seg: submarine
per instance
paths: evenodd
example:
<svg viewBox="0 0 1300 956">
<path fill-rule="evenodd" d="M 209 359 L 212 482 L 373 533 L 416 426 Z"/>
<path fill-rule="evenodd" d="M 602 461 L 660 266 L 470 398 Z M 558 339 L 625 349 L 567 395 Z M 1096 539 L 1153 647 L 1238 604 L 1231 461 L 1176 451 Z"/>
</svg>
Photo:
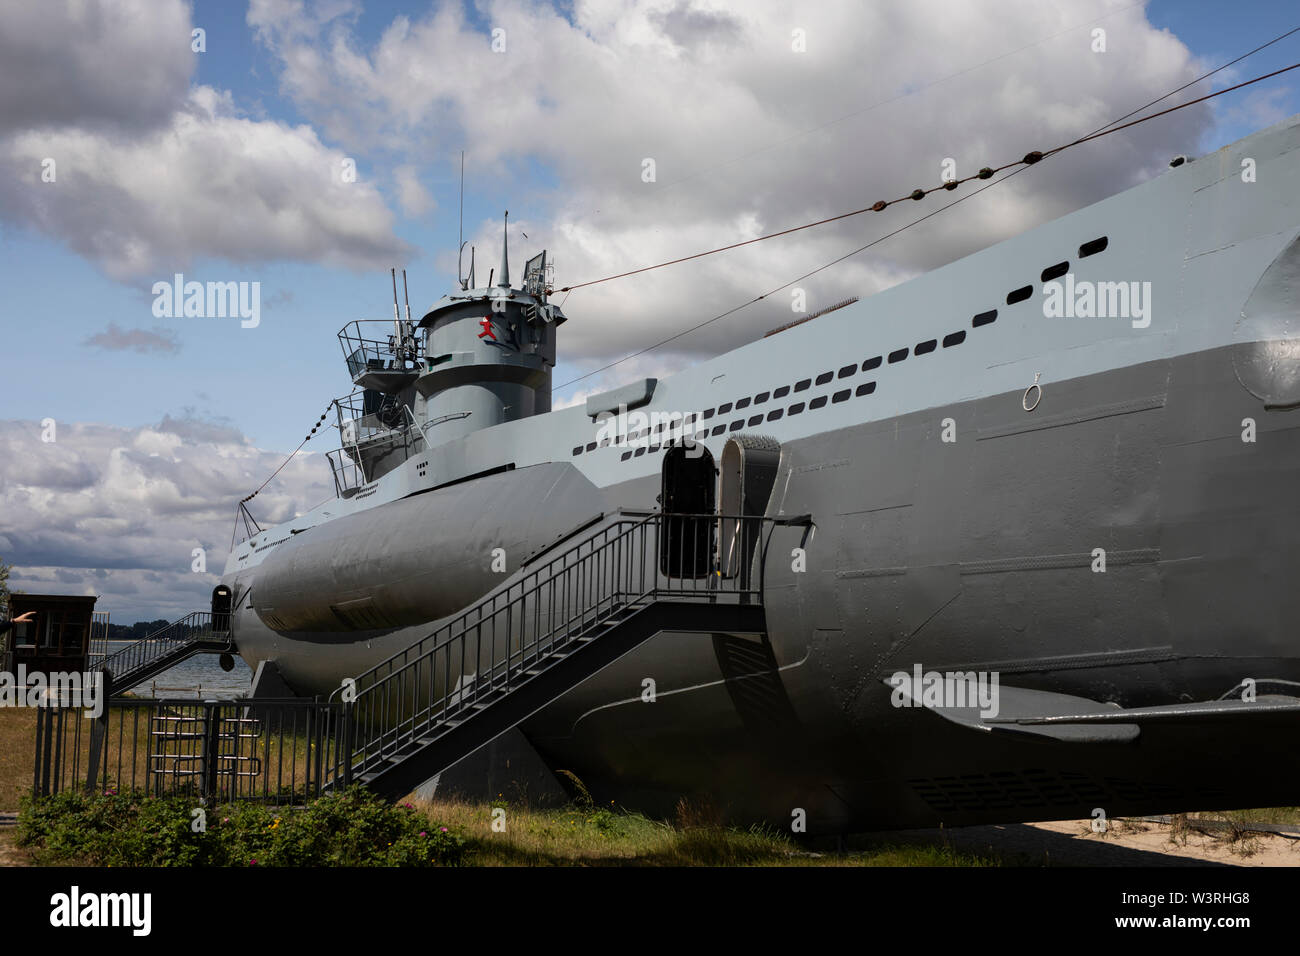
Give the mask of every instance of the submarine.
<svg viewBox="0 0 1300 956">
<path fill-rule="evenodd" d="M 686 575 L 721 580 L 729 514 L 770 521 L 765 544 L 736 559 L 761 572 L 762 627 L 710 620 L 697 629 L 662 629 L 512 724 L 508 741 L 551 769 L 577 775 L 596 800 L 667 813 L 683 798 L 710 798 L 732 818 L 828 831 L 1005 822 L 1291 804 L 1300 798 L 1300 770 L 1290 756 L 1300 713 L 1300 497 L 1300 115 L 1108 198 L 864 299 L 851 301 L 661 379 L 641 378 L 559 410 L 550 399 L 559 332 L 571 320 L 552 300 L 552 267 L 541 252 L 512 284 L 507 223 L 500 262 L 481 286 L 473 270 L 422 316 L 389 319 L 350 323 L 339 334 L 352 391 L 334 403 L 340 446 L 327 455 L 337 496 L 288 522 L 251 531 L 233 546 L 218 589 L 235 647 L 258 676 L 253 693 L 329 697 L 525 573 L 537 555 L 594 533 L 620 515 L 718 515 Z"/>
</svg>

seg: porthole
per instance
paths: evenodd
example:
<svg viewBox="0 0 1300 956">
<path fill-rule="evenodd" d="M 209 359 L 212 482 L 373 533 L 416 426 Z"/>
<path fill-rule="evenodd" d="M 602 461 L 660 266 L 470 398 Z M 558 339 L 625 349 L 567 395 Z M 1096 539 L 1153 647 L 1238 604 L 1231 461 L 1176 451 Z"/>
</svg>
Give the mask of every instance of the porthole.
<svg viewBox="0 0 1300 956">
<path fill-rule="evenodd" d="M 806 406 L 804 402 L 798 402 L 791 405 L 788 410 L 788 413 L 792 416 L 800 414 L 804 411 Z"/>
<path fill-rule="evenodd" d="M 917 344 L 913 350 L 913 355 L 923 355 L 934 351 L 937 346 L 937 341 L 932 339 Z"/>
<path fill-rule="evenodd" d="M 811 386 L 811 379 L 805 379 L 796 383 L 793 391 L 798 392 L 806 390 Z"/>
<path fill-rule="evenodd" d="M 977 328 L 992 323 L 996 320 L 998 312 L 994 309 L 975 315 L 972 320 L 972 327 Z"/>
<path fill-rule="evenodd" d="M 784 397 L 790 393 L 790 386 L 782 386 L 772 391 L 773 398 L 779 399 Z"/>
<path fill-rule="evenodd" d="M 876 383 L 873 381 L 862 384 L 858 386 L 855 393 L 858 398 L 873 393 L 876 387 Z"/>
<path fill-rule="evenodd" d="M 784 415 L 784 409 L 777 408 L 768 413 L 767 417 L 767 421 L 770 422 L 778 420 Z"/>
<path fill-rule="evenodd" d="M 858 369 L 857 362 L 843 367 L 838 371 L 837 376 L 839 378 L 844 378 L 852 375 L 856 373 Z"/>
<path fill-rule="evenodd" d="M 819 386 L 828 383 L 833 377 L 833 372 L 827 371 L 817 376 L 815 384 Z"/>
<path fill-rule="evenodd" d="M 891 365 L 902 361 L 906 359 L 909 352 L 909 348 L 903 348 L 889 353 L 888 357 L 888 361 Z"/>
<path fill-rule="evenodd" d="M 1009 306 L 1029 299 L 1033 291 L 1032 286 L 1027 285 L 1019 288 L 1007 294 L 1006 302 Z"/>
<path fill-rule="evenodd" d="M 876 356 L 865 361 L 862 365 L 862 371 L 868 371 L 880 367 L 882 363 L 882 356 Z"/>
<path fill-rule="evenodd" d="M 833 394 L 832 401 L 835 403 L 840 403 L 848 400 L 851 397 L 852 389 L 844 389 Z"/>
<path fill-rule="evenodd" d="M 945 336 L 942 343 L 945 348 L 952 347 L 961 344 L 965 339 L 967 333 L 963 330 L 959 330 Z"/>
<path fill-rule="evenodd" d="M 809 406 L 810 410 L 815 410 L 820 408 L 827 404 L 828 399 L 824 395 L 813 399 L 810 401 Z"/>
</svg>

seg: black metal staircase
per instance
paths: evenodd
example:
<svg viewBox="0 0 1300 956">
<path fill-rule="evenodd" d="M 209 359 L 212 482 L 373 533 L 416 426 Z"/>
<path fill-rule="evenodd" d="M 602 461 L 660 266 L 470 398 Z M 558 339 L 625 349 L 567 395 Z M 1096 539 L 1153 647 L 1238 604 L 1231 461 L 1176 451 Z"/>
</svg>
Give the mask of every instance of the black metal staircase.
<svg viewBox="0 0 1300 956">
<path fill-rule="evenodd" d="M 106 657 L 96 667 L 108 675 L 111 693 L 119 695 L 199 653 L 220 653 L 232 650 L 229 629 L 229 615 L 221 615 L 223 628 L 214 630 L 212 613 L 208 611 L 195 611 Z"/>
<path fill-rule="evenodd" d="M 803 519 L 621 513 L 609 517 L 584 539 L 563 542 L 530 559 L 511 579 L 415 644 L 365 672 L 338 691 L 350 715 L 340 758 L 331 775 L 335 786 L 358 782 L 391 797 L 400 796 L 516 725 L 660 631 L 762 633 L 767 629 L 762 601 L 767 528 Z M 714 544 L 720 527 L 729 540 Z"/>
</svg>

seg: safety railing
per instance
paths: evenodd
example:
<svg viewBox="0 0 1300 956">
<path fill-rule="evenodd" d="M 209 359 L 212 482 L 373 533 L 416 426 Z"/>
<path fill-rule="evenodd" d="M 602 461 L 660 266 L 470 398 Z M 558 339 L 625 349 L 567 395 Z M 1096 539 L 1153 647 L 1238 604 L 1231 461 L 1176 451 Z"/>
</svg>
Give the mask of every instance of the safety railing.
<svg viewBox="0 0 1300 956">
<path fill-rule="evenodd" d="M 228 635 L 229 615 L 223 615 L 225 627 L 219 631 L 213 629 L 213 615 L 208 611 L 195 611 L 103 658 L 97 665 L 97 669 L 105 670 L 112 675 L 115 684 L 120 686 L 132 675 L 151 665 L 163 657 L 191 647 L 197 642 L 215 640 Z"/>
<path fill-rule="evenodd" d="M 419 349 L 416 333 L 407 323 L 390 319 L 380 320 L 357 320 L 346 324 L 337 336 L 347 364 L 350 378 L 354 380 L 368 371 L 407 371 L 416 369 Z"/>
<path fill-rule="evenodd" d="M 565 650 L 659 601 L 760 604 L 764 581 L 760 538 L 773 519 L 749 516 L 620 513 L 583 539 L 551 555 L 508 584 L 491 593 L 410 647 L 364 672 L 330 696 L 351 702 L 350 745 L 344 748 L 348 764 L 337 768 L 337 778 L 351 779 L 460 718 L 464 718 L 553 664 Z"/>
<path fill-rule="evenodd" d="M 393 469 L 424 448 L 424 434 L 415 421 L 410 408 L 395 397 L 373 392 L 360 392 L 335 400 L 340 447 L 327 453 L 337 496 L 347 497 L 361 487 Z"/>
<path fill-rule="evenodd" d="M 255 701 L 112 698 L 99 716 L 90 717 L 84 709 L 54 706 L 37 708 L 32 785 L 33 796 L 46 797 L 71 788 L 103 793 L 141 792 L 160 797 L 182 795 L 218 802 L 250 800 L 282 806 L 302 804 L 322 793 L 331 782 L 330 774 L 341 758 L 345 706 L 311 699 L 266 699 Z"/>
</svg>

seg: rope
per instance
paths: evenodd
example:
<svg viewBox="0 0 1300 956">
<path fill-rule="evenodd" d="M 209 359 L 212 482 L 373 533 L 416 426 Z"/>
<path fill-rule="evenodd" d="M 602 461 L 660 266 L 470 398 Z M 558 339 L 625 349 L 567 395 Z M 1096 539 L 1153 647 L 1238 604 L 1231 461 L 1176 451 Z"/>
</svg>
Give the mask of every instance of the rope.
<svg viewBox="0 0 1300 956">
<path fill-rule="evenodd" d="M 325 421 L 330 409 L 336 404 L 337 400 L 331 400 L 317 422 L 306 436 L 290 454 L 260 486 L 250 494 L 240 500 L 240 505 L 244 504 L 256 497 L 280 472 L 296 455 L 315 434 L 318 429 Z"/>
<path fill-rule="evenodd" d="M 970 193 L 927 214 L 909 222 L 899 228 L 830 261 L 779 286 L 749 300 L 744 303 L 688 328 L 654 344 L 624 356 L 619 359 L 569 380 L 556 387 L 556 391 L 560 390 L 615 367 L 625 362 L 659 348 L 689 334 L 746 308 L 796 283 L 812 276 L 870 248 L 877 244 L 898 234 L 968 199 L 972 198 L 982 192 L 1030 168 L 1039 159 L 1035 159 L 1029 163 L 1009 163 L 999 169 L 1005 169 L 1012 165 L 1020 167 L 1000 178 L 992 181 Z M 1114 132 L 1126 127 L 1117 127 L 1113 131 L 1110 128 L 1149 107 L 1223 70 L 1295 33 L 1300 31 L 1300 26 L 1278 36 L 1242 55 L 1194 79 L 1188 83 L 1165 94 L 1097 129 L 1083 138 L 1056 150 L 1050 151 L 1049 155 L 1057 153 L 1071 145 L 1093 138 L 1107 130 Z M 1197 102 L 1258 82 L 1299 67 L 1299 63 L 1289 67 L 1226 89 L 1202 98 L 1165 111 L 1166 113 L 1192 105 Z M 706 252 L 680 260 L 673 260 L 679 262 L 709 254 Z M 983 170 L 975 176 L 966 178 L 982 178 Z M 747 242 L 757 242 L 766 237 L 761 237 Z M 1146 118 L 1154 118 L 1164 113 L 1160 113 Z M 618 276 L 596 281 L 608 281 Z M 578 286 L 566 287 L 569 291 Z M 1026 155 L 1025 159 L 1029 159 L 1032 153 Z M 911 194 L 906 198 L 911 198 L 915 194 Z M 647 271 L 645 268 L 637 271 Z M 673 263 L 665 263 L 661 265 L 667 265 Z M 846 218 L 842 216 L 833 218 Z M 1044 154 L 1039 154 L 1040 159 Z M 656 266 L 646 268 L 658 268 Z M 742 245 L 749 243 L 738 243 Z M 635 273 L 624 273 L 628 275 Z"/>
<path fill-rule="evenodd" d="M 1289 66 L 1124 124 L 1102 129 L 1086 136 L 1045 151 L 1035 150 L 1026 153 L 1021 159 L 1011 161 L 996 167 L 983 167 L 976 173 L 966 177 L 943 182 L 928 189 L 918 188 L 899 198 L 878 201 L 869 206 L 771 233 L 628 271 L 547 291 L 568 293 L 575 290 L 667 267 L 802 231 L 871 212 L 880 212 L 895 204 L 909 200 L 918 201 L 939 190 L 951 191 L 972 180 L 988 180 L 998 173 L 1017 166 L 1029 166 L 1081 144 L 1100 138 L 1277 76 L 1300 67 L 1300 62 Z"/>
</svg>

